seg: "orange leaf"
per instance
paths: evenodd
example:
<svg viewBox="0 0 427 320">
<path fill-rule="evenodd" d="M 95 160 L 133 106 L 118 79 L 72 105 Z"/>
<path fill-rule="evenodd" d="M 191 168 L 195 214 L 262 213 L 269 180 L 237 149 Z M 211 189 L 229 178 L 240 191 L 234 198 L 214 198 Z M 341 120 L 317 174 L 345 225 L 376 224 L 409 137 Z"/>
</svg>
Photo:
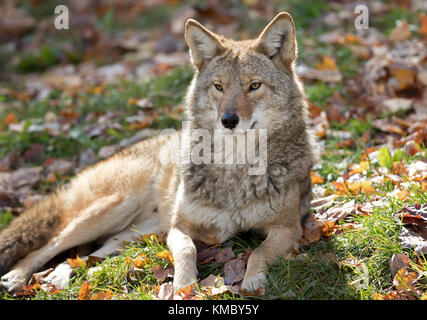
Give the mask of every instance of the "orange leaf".
<svg viewBox="0 0 427 320">
<path fill-rule="evenodd" d="M 142 235 L 142 240 L 145 242 L 156 241 L 157 243 L 158 239 L 158 235 L 155 233 L 148 233 L 150 234 L 146 234 Z"/>
<path fill-rule="evenodd" d="M 397 80 L 399 85 L 399 89 L 405 89 L 411 87 L 412 85 L 415 81 L 416 76 L 413 70 L 407 69 L 396 69 L 392 71 L 393 75 L 396 79 Z"/>
<path fill-rule="evenodd" d="M 371 186 L 371 182 L 369 181 L 362 181 L 360 184 L 361 188 L 361 191 L 366 194 L 373 195 L 377 193 L 377 190 L 375 188 Z"/>
<path fill-rule="evenodd" d="M 72 268 L 82 268 L 86 267 L 86 262 L 83 260 L 78 256 L 75 259 L 67 258 L 68 263 L 69 263 Z"/>
<path fill-rule="evenodd" d="M 141 267 L 140 268 L 144 266 L 148 263 L 151 261 L 149 260 L 145 254 L 141 253 L 139 257 L 137 259 L 133 260 L 133 264 L 137 267 Z"/>
<path fill-rule="evenodd" d="M 102 291 L 98 292 L 91 297 L 91 300 L 110 300 L 112 299 L 114 295 L 112 291 L 108 290 L 106 291 Z"/>
<path fill-rule="evenodd" d="M 347 43 L 345 44 L 351 43 L 356 44 L 360 42 L 360 38 L 356 35 L 350 34 L 346 34 L 344 39 L 344 43 Z"/>
<path fill-rule="evenodd" d="M 91 298 L 90 290 L 91 286 L 92 285 L 88 282 L 86 282 L 80 287 L 78 295 L 78 300 L 90 300 Z"/>
<path fill-rule="evenodd" d="M 9 113 L 8 113 L 3 121 L 4 124 L 6 125 L 13 124 L 17 124 L 19 122 L 15 115 L 13 115 L 15 114 L 11 112 Z"/>
<path fill-rule="evenodd" d="M 98 95 L 102 93 L 103 89 L 103 87 L 101 86 L 97 86 L 93 88 L 93 93 Z"/>
<path fill-rule="evenodd" d="M 351 193 L 347 186 L 349 184 L 345 182 L 339 182 L 335 181 L 331 183 L 336 187 L 336 194 L 340 195 L 344 195 L 349 194 Z"/>
<path fill-rule="evenodd" d="M 349 174 L 352 175 L 358 173 L 364 173 L 362 172 L 366 171 L 369 166 L 369 162 L 367 161 L 361 161 L 359 165 L 353 165 L 352 169 Z"/>
<path fill-rule="evenodd" d="M 171 263 L 175 263 L 174 262 L 173 258 L 171 254 L 168 250 L 164 250 L 156 254 L 157 257 L 168 261 Z"/>
<path fill-rule="evenodd" d="M 423 36 L 427 36 L 427 15 L 420 15 L 420 19 L 421 25 L 420 29 L 418 31 L 419 33 L 425 35 Z"/>
<path fill-rule="evenodd" d="M 384 300 L 384 295 L 383 295 L 379 293 L 376 292 L 372 294 L 371 297 L 375 300 Z"/>
<path fill-rule="evenodd" d="M 403 163 L 404 162 L 400 162 L 396 161 L 397 162 L 393 162 L 391 170 L 391 174 L 392 173 L 396 175 L 407 175 L 407 171 Z"/>
<path fill-rule="evenodd" d="M 321 228 L 321 232 L 322 236 L 330 237 L 337 228 L 335 221 L 328 221 L 322 225 Z"/>
<path fill-rule="evenodd" d="M 311 173 L 311 181 L 313 185 L 316 184 L 322 184 L 324 181 L 322 177 L 317 173 L 313 171 Z"/>
<path fill-rule="evenodd" d="M 193 291 L 195 288 L 195 284 L 192 284 L 188 286 L 180 289 L 176 292 L 176 296 L 177 295 L 181 296 L 183 300 L 190 300 L 193 295 Z"/>
<path fill-rule="evenodd" d="M 337 70 L 337 66 L 335 60 L 335 59 L 326 56 L 322 56 L 322 62 L 316 64 L 316 69 L 321 70 Z"/>
<path fill-rule="evenodd" d="M 396 289 L 399 290 L 409 290 L 414 291 L 418 290 L 415 287 L 415 283 L 418 278 L 418 274 L 416 272 L 412 272 L 408 271 L 407 267 L 403 267 L 397 271 L 395 276 L 393 280 L 393 284 Z"/>
</svg>

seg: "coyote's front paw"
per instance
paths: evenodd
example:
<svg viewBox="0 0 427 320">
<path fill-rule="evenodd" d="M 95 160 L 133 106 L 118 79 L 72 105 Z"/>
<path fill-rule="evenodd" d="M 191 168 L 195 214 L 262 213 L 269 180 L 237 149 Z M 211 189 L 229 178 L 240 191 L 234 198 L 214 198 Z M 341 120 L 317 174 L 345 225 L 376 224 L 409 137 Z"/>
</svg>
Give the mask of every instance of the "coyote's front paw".
<svg viewBox="0 0 427 320">
<path fill-rule="evenodd" d="M 70 266 L 68 262 L 67 262 L 59 264 L 48 276 L 46 276 L 43 280 L 44 284 L 42 286 L 43 289 L 49 285 L 49 284 L 53 284 L 56 288 L 61 290 L 67 288 L 69 285 L 70 279 L 74 272 L 73 268 Z"/>
<path fill-rule="evenodd" d="M 0 282 L 0 287 L 1 287 L 5 288 L 8 292 L 12 292 L 17 291 L 27 284 L 28 277 L 27 273 L 26 273 L 21 270 L 16 269 L 9 272 L 1 277 Z"/>
<path fill-rule="evenodd" d="M 191 285 L 196 283 L 198 277 L 197 272 L 192 272 L 191 274 L 189 273 L 186 275 L 185 276 L 181 275 L 176 275 L 175 273 L 173 284 L 174 291 L 175 293 L 179 291 L 179 290 L 187 287 Z"/>
<path fill-rule="evenodd" d="M 245 276 L 243 281 L 241 287 L 242 290 L 248 292 L 255 292 L 259 289 L 261 288 L 265 288 L 266 281 L 266 277 L 265 273 L 259 273 L 253 276 Z"/>
</svg>

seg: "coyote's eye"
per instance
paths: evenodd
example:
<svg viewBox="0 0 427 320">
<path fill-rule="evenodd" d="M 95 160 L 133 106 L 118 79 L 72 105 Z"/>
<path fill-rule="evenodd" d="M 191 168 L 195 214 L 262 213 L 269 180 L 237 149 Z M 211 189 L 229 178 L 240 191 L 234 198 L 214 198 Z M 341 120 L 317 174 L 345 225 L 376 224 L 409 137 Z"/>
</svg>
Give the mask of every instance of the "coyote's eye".
<svg viewBox="0 0 427 320">
<path fill-rule="evenodd" d="M 261 82 L 255 81 L 251 83 L 249 87 L 249 91 L 253 91 L 259 89 L 261 85 Z"/>
<path fill-rule="evenodd" d="M 223 90 L 223 86 L 221 84 L 217 83 L 214 84 L 214 85 L 217 90 L 222 92 Z"/>
</svg>

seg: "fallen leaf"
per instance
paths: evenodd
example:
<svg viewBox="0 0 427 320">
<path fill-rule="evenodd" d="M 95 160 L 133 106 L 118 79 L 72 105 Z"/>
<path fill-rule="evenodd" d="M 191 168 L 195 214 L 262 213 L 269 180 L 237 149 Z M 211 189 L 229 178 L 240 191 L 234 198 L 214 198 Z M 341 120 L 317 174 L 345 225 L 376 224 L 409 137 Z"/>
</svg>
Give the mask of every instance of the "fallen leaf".
<svg viewBox="0 0 427 320">
<path fill-rule="evenodd" d="M 162 251 L 157 253 L 156 256 L 157 257 L 165 260 L 173 264 L 174 262 L 173 258 L 171 254 L 168 250 L 164 250 Z"/>
<path fill-rule="evenodd" d="M 195 291 L 196 287 L 195 284 L 192 284 L 188 286 L 180 289 L 175 293 L 175 296 L 179 296 L 182 300 L 189 300 L 195 295 Z"/>
<path fill-rule="evenodd" d="M 76 268 L 80 269 L 81 268 L 85 268 L 87 263 L 78 256 L 74 259 L 70 258 L 67 258 L 67 260 L 69 264 L 72 268 Z"/>
<path fill-rule="evenodd" d="M 88 282 L 85 282 L 80 288 L 78 294 L 78 300 L 90 300 L 91 298 L 90 290 L 91 286 L 92 285 Z"/>
<path fill-rule="evenodd" d="M 335 222 L 336 221 L 328 221 L 324 223 L 323 223 L 320 228 L 322 236 L 329 237 L 333 235 L 338 227 Z"/>
<path fill-rule="evenodd" d="M 425 36 L 427 36 L 427 15 L 420 15 L 420 19 L 421 25 L 418 31 L 421 34 Z"/>
<path fill-rule="evenodd" d="M 88 256 L 88 259 L 86 261 L 86 266 L 89 268 L 94 266 L 98 263 L 100 263 L 104 261 L 105 260 L 99 257 L 93 256 Z"/>
<path fill-rule="evenodd" d="M 402 41 L 410 37 L 411 33 L 408 23 L 406 21 L 402 21 L 400 25 L 396 26 L 391 32 L 388 38 L 390 41 L 397 42 Z"/>
<path fill-rule="evenodd" d="M 411 108 L 411 107 L 413 103 L 412 99 L 400 98 L 394 98 L 390 99 L 385 99 L 382 103 L 386 108 L 389 112 L 395 113 L 401 110 L 405 111 Z M 405 81 L 403 79 L 400 81 L 406 83 L 410 80 L 405 80 Z M 403 70 L 402 72 L 402 76 L 403 78 Z"/>
<path fill-rule="evenodd" d="M 241 281 L 242 281 L 245 273 L 245 267 L 246 263 L 241 259 L 237 258 L 232 260 L 228 262 L 224 265 L 224 273 L 225 275 L 224 280 L 226 285 L 232 285 Z"/>
<path fill-rule="evenodd" d="M 405 207 L 400 211 L 392 214 L 396 221 L 403 224 L 401 228 L 401 232 L 399 238 L 404 248 L 411 248 L 418 252 L 425 254 L 427 254 L 427 203 L 422 205 L 421 204 L 417 204 Z"/>
<path fill-rule="evenodd" d="M 317 173 L 313 171 L 311 171 L 311 181 L 312 185 L 317 184 L 322 184 L 324 181 L 322 177 Z"/>
<path fill-rule="evenodd" d="M 164 268 L 160 265 L 155 265 L 151 270 L 153 273 L 157 281 L 162 282 L 169 278 L 173 277 L 174 273 L 174 271 L 173 267 Z"/>
<path fill-rule="evenodd" d="M 399 191 L 396 195 L 400 200 L 405 201 L 406 201 L 410 194 L 409 192 L 405 190 L 400 190 L 402 191 Z"/>
<path fill-rule="evenodd" d="M 224 278 L 214 274 L 210 274 L 209 276 L 199 282 L 199 286 L 202 287 L 206 287 L 204 286 L 211 287 L 219 287 L 225 284 L 224 279 Z"/>
<path fill-rule="evenodd" d="M 398 290 L 409 290 L 413 292 L 416 292 L 417 290 L 415 286 L 415 283 L 419 276 L 416 272 L 413 272 L 409 271 L 407 267 L 403 267 L 397 271 L 393 279 L 393 283 L 394 287 Z"/>
<path fill-rule="evenodd" d="M 204 264 L 209 262 L 213 260 L 220 249 L 216 247 L 209 247 L 197 253 L 197 264 Z"/>
<path fill-rule="evenodd" d="M 26 285 L 22 286 L 22 290 L 14 293 L 14 295 L 18 296 L 19 297 L 32 296 L 36 295 L 38 289 L 39 290 L 41 287 L 41 285 L 36 283 L 37 284 L 31 285 Z"/>
<path fill-rule="evenodd" d="M 337 67 L 335 59 L 330 57 L 324 56 L 322 56 L 322 62 L 316 64 L 316 69 L 321 70 L 337 70 Z"/>
<path fill-rule="evenodd" d="M 172 300 L 174 295 L 174 289 L 172 283 L 173 282 L 168 282 L 161 285 L 158 292 L 157 297 L 160 300 Z"/>
<path fill-rule="evenodd" d="M 348 44 L 350 43 L 355 44 L 360 43 L 360 39 L 357 35 L 351 34 L 346 34 L 344 38 L 344 43 Z"/>
<path fill-rule="evenodd" d="M 395 274 L 396 276 L 397 271 L 403 268 L 408 266 L 409 264 L 410 259 L 409 258 L 406 254 L 395 254 L 390 258 L 389 263 L 392 277 L 394 278 Z"/>
<path fill-rule="evenodd" d="M 145 254 L 141 253 L 136 259 L 132 260 L 133 265 L 139 268 L 141 268 L 150 262 L 150 260 Z"/>
<path fill-rule="evenodd" d="M 409 88 L 415 83 L 416 75 L 416 74 L 413 70 L 409 69 L 394 69 L 393 68 L 392 73 L 394 77 L 398 82 L 399 88 L 401 90 Z M 402 99 L 405 100 L 409 100 L 407 99 Z"/>
<path fill-rule="evenodd" d="M 362 161 L 357 165 L 353 165 L 351 171 L 348 173 L 351 175 L 358 173 L 362 173 L 366 171 L 369 166 L 369 161 Z"/>
<path fill-rule="evenodd" d="M 113 298 L 114 294 L 112 291 L 108 290 L 106 291 L 100 291 L 94 294 L 90 299 L 91 300 L 111 300 Z"/>
<path fill-rule="evenodd" d="M 18 120 L 14 113 L 10 112 L 11 113 L 8 113 L 5 117 L 3 121 L 3 125 L 4 124 L 8 126 L 10 124 L 16 124 L 20 122 Z"/>
<path fill-rule="evenodd" d="M 22 157 L 29 162 L 38 163 L 42 160 L 43 155 L 44 151 L 44 146 L 40 144 L 34 143 L 32 143 L 27 150 L 23 153 Z"/>
<path fill-rule="evenodd" d="M 312 243 L 319 241 L 321 237 L 321 232 L 320 227 L 321 223 L 317 220 L 314 214 L 310 214 L 305 218 L 304 222 L 303 231 L 303 244 L 305 239 L 309 244 Z"/>
<path fill-rule="evenodd" d="M 235 255 L 232 250 L 232 247 L 230 246 L 220 250 L 219 251 L 214 257 L 216 262 L 221 263 L 225 263 L 229 261 L 235 257 Z"/>
</svg>

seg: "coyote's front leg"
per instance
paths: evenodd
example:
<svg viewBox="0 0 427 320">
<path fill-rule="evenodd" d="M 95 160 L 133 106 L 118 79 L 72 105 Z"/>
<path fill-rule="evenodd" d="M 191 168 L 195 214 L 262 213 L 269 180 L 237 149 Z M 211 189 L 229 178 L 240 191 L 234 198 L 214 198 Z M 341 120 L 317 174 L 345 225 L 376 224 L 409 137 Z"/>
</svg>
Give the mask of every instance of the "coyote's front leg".
<svg viewBox="0 0 427 320">
<path fill-rule="evenodd" d="M 297 247 L 298 241 L 302 235 L 302 229 L 301 225 L 298 221 L 293 227 L 277 225 L 267 228 L 267 237 L 253 252 L 249 258 L 247 268 L 241 288 L 248 292 L 255 292 L 257 289 L 265 287 L 267 266 L 271 261 L 280 256 L 285 257 L 293 249 Z"/>
<path fill-rule="evenodd" d="M 167 242 L 169 248 L 172 254 L 174 261 L 174 270 L 175 268 L 173 285 L 175 292 L 197 281 L 197 268 L 196 264 L 197 256 L 197 251 L 193 242 L 189 234 L 185 232 L 180 228 L 175 226 L 171 228 L 168 235 Z"/>
</svg>

